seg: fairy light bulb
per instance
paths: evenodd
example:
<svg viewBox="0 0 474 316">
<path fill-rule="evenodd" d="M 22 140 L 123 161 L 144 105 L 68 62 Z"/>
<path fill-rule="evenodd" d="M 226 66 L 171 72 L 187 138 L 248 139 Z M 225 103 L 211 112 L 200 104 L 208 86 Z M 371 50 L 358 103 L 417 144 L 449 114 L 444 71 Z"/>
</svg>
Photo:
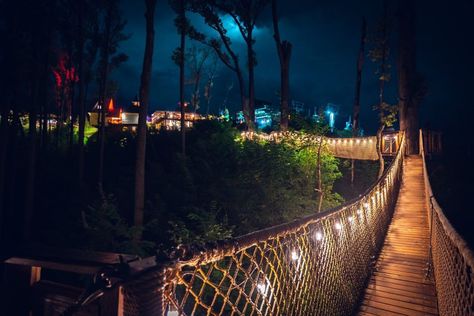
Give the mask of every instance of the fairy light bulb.
<svg viewBox="0 0 474 316">
<path fill-rule="evenodd" d="M 338 221 L 335 225 L 336 230 L 341 230 L 342 228 L 342 226 Z"/>
<path fill-rule="evenodd" d="M 291 253 L 291 258 L 293 261 L 297 261 L 299 259 L 299 255 L 298 255 L 297 251 L 293 250 Z"/>
<path fill-rule="evenodd" d="M 321 241 L 323 237 L 323 236 L 321 232 L 316 232 L 315 237 L 317 241 Z"/>
<path fill-rule="evenodd" d="M 172 307 L 170 306 L 166 315 L 169 316 L 179 316 L 179 314 L 178 310 L 174 307 Z"/>
<path fill-rule="evenodd" d="M 264 281 L 259 281 L 257 285 L 257 289 L 260 294 L 264 296 L 266 296 L 267 290 L 267 286 Z"/>
<path fill-rule="evenodd" d="M 348 220 L 351 224 L 354 220 L 355 219 L 351 216 L 350 217 L 349 215 Z"/>
</svg>

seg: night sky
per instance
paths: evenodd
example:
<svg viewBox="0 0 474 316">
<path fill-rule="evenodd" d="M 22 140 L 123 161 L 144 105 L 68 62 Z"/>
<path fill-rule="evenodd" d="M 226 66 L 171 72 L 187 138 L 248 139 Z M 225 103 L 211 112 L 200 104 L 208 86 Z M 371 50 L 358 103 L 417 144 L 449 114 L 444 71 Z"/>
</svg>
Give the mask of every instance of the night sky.
<svg viewBox="0 0 474 316">
<path fill-rule="evenodd" d="M 377 21 L 382 13 L 382 0 L 356 1 L 280 1 L 281 29 L 283 39 L 287 39 L 293 43 L 293 53 L 291 63 L 291 89 L 292 99 L 305 102 L 308 107 L 324 106 L 329 102 L 340 105 L 340 113 L 337 119 L 341 128 L 351 112 L 354 92 L 356 59 L 359 46 L 360 25 L 363 15 L 368 19 L 369 36 L 373 34 Z M 459 117 L 464 127 L 471 119 L 469 110 L 474 105 L 472 92 L 474 71 L 473 63 L 474 7 L 472 0 L 453 0 L 442 4 L 435 1 L 417 1 L 417 54 L 418 70 L 427 80 L 428 94 L 422 106 L 422 126 L 429 124 L 433 128 L 451 129 L 457 125 Z M 178 97 L 178 68 L 171 60 L 172 51 L 179 45 L 179 39 L 173 22 L 175 15 L 169 6 L 167 0 L 158 0 L 155 25 L 156 34 L 151 97 L 151 109 L 175 109 Z M 145 37 L 144 1 L 122 1 L 123 12 L 128 23 L 125 31 L 132 36 L 122 44 L 122 50 L 129 56 L 129 60 L 114 72 L 114 76 L 119 84 L 118 101 L 122 104 L 127 103 L 137 94 L 142 63 Z M 273 37 L 270 6 L 259 21 L 255 47 L 258 64 L 256 68 L 256 98 L 278 104 L 276 92 L 279 87 L 279 64 Z M 378 87 L 374 64 L 366 57 L 362 87 L 362 124 L 368 133 L 372 133 L 376 127 L 376 114 L 371 108 L 377 103 Z M 220 63 L 211 109 L 214 113 L 222 104 L 227 86 L 233 82 L 234 86 L 227 103 L 232 112 L 239 110 L 238 84 L 233 73 Z M 397 103 L 396 52 L 398 38 L 394 18 L 391 33 L 391 52 L 392 79 L 387 88 L 387 101 L 392 104 Z M 246 55 L 243 42 L 235 26 L 224 20 L 234 45 L 238 50 L 242 68 L 246 66 Z M 210 35 L 215 34 L 206 27 L 198 16 L 190 16 L 192 23 L 200 30 Z M 390 7 L 393 15 L 397 4 L 391 2 Z M 187 47 L 200 44 L 188 40 Z"/>
</svg>

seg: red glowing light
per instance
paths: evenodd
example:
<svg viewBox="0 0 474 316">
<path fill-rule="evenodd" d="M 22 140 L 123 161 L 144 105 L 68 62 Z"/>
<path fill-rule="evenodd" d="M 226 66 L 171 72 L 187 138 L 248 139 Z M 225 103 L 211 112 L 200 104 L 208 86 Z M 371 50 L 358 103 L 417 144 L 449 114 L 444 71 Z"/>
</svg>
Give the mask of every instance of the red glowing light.
<svg viewBox="0 0 474 316">
<path fill-rule="evenodd" d="M 113 112 L 114 110 L 114 104 L 113 99 L 110 99 L 108 106 L 108 110 L 109 112 Z"/>
</svg>

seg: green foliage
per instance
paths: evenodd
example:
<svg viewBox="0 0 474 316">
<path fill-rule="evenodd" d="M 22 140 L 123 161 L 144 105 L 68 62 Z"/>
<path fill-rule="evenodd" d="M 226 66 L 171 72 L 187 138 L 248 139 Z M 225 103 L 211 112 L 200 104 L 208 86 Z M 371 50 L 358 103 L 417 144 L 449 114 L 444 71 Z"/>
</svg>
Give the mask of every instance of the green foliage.
<svg viewBox="0 0 474 316">
<path fill-rule="evenodd" d="M 149 205 L 153 213 L 167 214 L 160 222 L 170 223 L 169 234 L 173 242 L 180 243 L 192 240 L 201 242 L 234 236 L 288 221 L 314 212 L 317 208 L 318 195 L 315 190 L 316 184 L 316 148 L 290 142 L 281 143 L 250 141 L 241 138 L 237 131 L 228 125 L 216 122 L 201 122 L 189 134 L 189 154 L 184 163 L 177 153 L 150 156 L 149 161 L 153 178 L 148 186 L 150 190 L 149 194 L 157 200 Z M 342 175 L 338 170 L 338 160 L 323 149 L 322 159 L 323 179 L 326 195 L 323 205 L 329 207 L 336 205 L 342 201 L 340 196 L 332 192 L 334 181 Z M 162 148 L 179 148 L 169 144 L 178 140 L 173 133 L 152 136 L 150 142 L 157 152 L 163 153 Z"/>
<path fill-rule="evenodd" d="M 130 226 L 127 223 L 118 212 L 116 202 L 112 195 L 108 195 L 104 200 L 99 200 L 87 209 L 84 213 L 85 239 L 89 246 L 95 250 L 112 251 L 127 253 L 143 254 L 150 253 L 154 246 L 154 243 L 147 241 L 142 241 L 138 243 L 134 242 L 134 237 L 139 233 L 142 228 Z"/>
<path fill-rule="evenodd" d="M 223 240 L 232 237 L 233 227 L 228 225 L 228 219 L 226 214 L 221 214 L 223 211 L 217 208 L 217 204 L 214 200 L 209 206 L 209 209 L 197 209 L 199 208 L 190 209 L 186 217 L 186 222 L 179 220 L 169 222 L 170 230 L 171 240 L 177 244 L 188 244 L 193 243 L 204 244 L 205 242 Z"/>
<path fill-rule="evenodd" d="M 398 109 L 398 105 L 397 104 L 393 105 L 391 105 L 385 102 L 382 102 L 382 103 L 373 107 L 373 110 L 378 111 L 379 111 L 379 114 L 380 124 L 386 127 L 391 127 L 397 120 Z"/>
<path fill-rule="evenodd" d="M 107 138 L 105 150 L 104 190 L 109 194 L 104 200 L 98 195 L 95 184 L 95 166 L 98 149 L 94 136 L 87 144 L 86 161 L 88 167 L 86 175 L 87 186 L 81 196 L 75 193 L 74 178 L 62 175 L 72 174 L 70 161 L 66 159 L 67 152 L 60 156 L 45 160 L 48 164 L 41 174 L 41 179 L 51 176 L 53 186 L 43 186 L 41 192 L 41 209 L 47 210 L 50 217 L 41 218 L 38 228 L 42 231 L 41 240 L 53 245 L 152 255 L 156 247 L 168 247 L 187 242 L 201 243 L 228 238 L 292 220 L 316 212 L 319 194 L 315 190 L 317 183 L 317 146 L 305 141 L 309 133 L 300 132 L 298 139 L 281 142 L 249 141 L 242 138 L 239 132 L 228 123 L 205 121 L 196 124 L 188 134 L 188 154 L 184 158 L 180 152 L 180 132 L 161 132 L 147 136 L 147 145 L 145 227 L 132 227 L 134 166 L 135 158 L 135 138 L 132 133 L 120 132 L 110 133 Z M 333 189 L 334 183 L 341 175 L 338 161 L 323 147 L 321 158 L 324 193 L 323 209 L 340 204 L 342 199 Z M 144 242 L 136 244 L 133 240 L 140 228 Z M 92 204 L 84 205 L 84 201 L 96 201 Z"/>
</svg>

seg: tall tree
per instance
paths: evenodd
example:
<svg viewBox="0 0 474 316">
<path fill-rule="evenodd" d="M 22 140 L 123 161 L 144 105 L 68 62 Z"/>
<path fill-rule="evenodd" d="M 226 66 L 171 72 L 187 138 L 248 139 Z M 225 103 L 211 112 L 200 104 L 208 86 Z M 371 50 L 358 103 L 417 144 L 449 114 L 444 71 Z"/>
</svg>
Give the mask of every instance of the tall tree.
<svg viewBox="0 0 474 316">
<path fill-rule="evenodd" d="M 48 18 L 50 17 L 51 9 L 47 4 L 46 0 L 36 2 L 32 10 L 32 14 L 29 26 L 31 29 L 27 31 L 31 37 L 30 57 L 31 65 L 30 94 L 29 92 L 30 99 L 28 111 L 28 156 L 26 168 L 26 173 L 24 223 L 23 237 L 25 241 L 29 241 L 33 234 L 34 210 L 35 200 L 37 157 L 37 117 L 40 101 L 40 90 L 41 82 L 47 78 L 48 66 L 49 41 L 51 37 Z"/>
<path fill-rule="evenodd" d="M 238 83 L 241 102 L 241 107 L 247 122 L 249 122 L 250 118 L 248 110 L 246 92 L 244 82 L 243 73 L 240 64 L 239 57 L 232 47 L 232 43 L 225 27 L 220 17 L 219 10 L 214 1 L 202 0 L 190 0 L 190 10 L 200 15 L 204 18 L 206 24 L 218 34 L 218 38 L 208 38 L 201 33 L 197 32 L 190 28 L 189 34 L 191 38 L 211 47 L 215 50 L 216 54 L 222 62 L 222 63 L 236 74 Z"/>
<path fill-rule="evenodd" d="M 362 19 L 361 31 L 360 44 L 357 62 L 356 82 L 353 108 L 352 123 L 352 127 L 353 137 L 359 136 L 359 129 L 360 121 L 359 123 L 360 105 L 360 93 L 361 87 L 362 73 L 365 57 L 365 51 L 366 35 L 367 27 L 365 18 Z M 351 184 L 355 183 L 354 182 L 355 174 L 355 161 L 356 160 L 352 159 L 351 164 Z"/>
<path fill-rule="evenodd" d="M 126 54 L 117 54 L 117 50 L 120 42 L 128 38 L 127 36 L 123 34 L 123 29 L 126 23 L 122 18 L 119 8 L 119 0 L 103 0 L 103 8 L 104 12 L 103 23 L 103 36 L 101 41 L 100 54 L 99 87 L 100 122 L 99 125 L 99 151 L 98 174 L 98 190 L 102 197 L 105 196 L 103 186 L 104 166 L 104 162 L 106 130 L 105 128 L 106 122 L 106 100 L 108 96 L 109 81 L 108 77 L 111 70 L 119 64 L 127 59 Z"/>
<path fill-rule="evenodd" d="M 289 71 L 290 61 L 292 49 L 292 45 L 289 41 L 285 40 L 282 41 L 281 39 L 278 20 L 277 7 L 277 0 L 272 0 L 272 13 L 274 33 L 274 37 L 276 44 L 278 54 L 280 63 L 281 86 L 280 89 L 280 109 L 281 113 L 280 124 L 280 131 L 288 131 L 289 112 L 290 92 L 289 75 Z"/>
<path fill-rule="evenodd" d="M 135 197 L 134 220 L 134 225 L 138 227 L 143 226 L 145 194 L 145 173 L 146 151 L 146 137 L 147 131 L 146 124 L 146 120 L 148 109 L 153 57 L 154 39 L 154 16 L 156 4 L 156 0 L 145 0 L 146 8 L 145 16 L 146 22 L 146 39 L 143 65 L 140 88 L 140 99 L 139 118 L 137 134 L 137 140 L 135 172 Z M 141 239 L 141 234 L 135 238 Z"/>
<path fill-rule="evenodd" d="M 218 0 L 215 2 L 219 9 L 231 16 L 231 17 L 237 26 L 244 41 L 247 47 L 247 58 L 248 80 L 248 104 L 243 113 L 247 112 L 246 117 L 248 127 L 251 131 L 255 129 L 254 123 L 255 119 L 255 77 L 254 73 L 257 62 L 254 47 L 255 42 L 254 33 L 258 18 L 266 6 L 269 2 L 269 0 Z"/>
<path fill-rule="evenodd" d="M 192 32 L 192 28 L 186 17 L 186 0 L 171 0 L 170 4 L 177 14 L 175 22 L 180 38 L 180 46 L 173 52 L 173 59 L 179 67 L 179 95 L 180 117 L 181 146 L 181 152 L 184 158 L 186 150 L 185 142 L 186 140 L 185 135 L 186 131 L 185 126 L 185 99 L 184 95 L 185 73 L 185 52 L 186 36 Z"/>
<path fill-rule="evenodd" d="M 383 16 L 378 25 L 377 32 L 375 39 L 375 47 L 368 53 L 374 62 L 378 63 L 378 68 L 376 74 L 378 75 L 379 85 L 379 103 L 373 108 L 379 112 L 379 127 L 377 131 L 377 151 L 379 159 L 379 167 L 378 178 L 382 177 L 384 170 L 384 161 L 381 149 L 382 137 L 383 130 L 387 126 L 392 126 L 396 119 L 396 107 L 385 102 L 385 87 L 387 82 L 390 81 L 390 69 L 391 67 L 389 63 L 389 27 L 388 4 L 386 0 L 385 0 L 383 6 Z"/>
<path fill-rule="evenodd" d="M 186 55 L 186 59 L 190 66 L 191 73 L 191 77 L 188 82 L 188 83 L 192 84 L 191 104 L 195 113 L 200 107 L 200 85 L 203 72 L 206 67 L 206 62 L 211 55 L 212 51 L 211 48 L 206 46 L 198 48 L 194 46 L 190 49 L 189 49 Z"/>
<path fill-rule="evenodd" d="M 216 54 L 212 54 L 211 61 L 209 66 L 207 70 L 207 81 L 204 87 L 204 96 L 206 100 L 206 115 L 208 116 L 210 113 L 210 105 L 213 94 L 212 94 L 214 83 L 215 78 L 216 78 L 218 58 Z"/>
<path fill-rule="evenodd" d="M 404 131 L 407 143 L 406 150 L 406 154 L 417 154 L 419 149 L 418 138 L 419 123 L 418 112 L 420 103 L 426 93 L 426 88 L 423 78 L 416 72 L 416 42 L 415 38 L 416 34 L 415 23 L 415 2 L 407 0 L 399 0 L 398 15 L 399 42 L 398 57 L 398 72 L 399 114 L 400 130 Z"/>
</svg>

